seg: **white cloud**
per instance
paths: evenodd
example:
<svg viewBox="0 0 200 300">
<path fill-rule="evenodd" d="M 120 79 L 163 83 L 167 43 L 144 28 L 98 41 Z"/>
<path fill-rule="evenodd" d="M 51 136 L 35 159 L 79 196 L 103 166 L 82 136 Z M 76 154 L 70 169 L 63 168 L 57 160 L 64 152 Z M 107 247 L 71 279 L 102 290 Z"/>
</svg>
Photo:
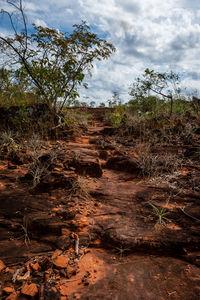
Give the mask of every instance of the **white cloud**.
<svg viewBox="0 0 200 300">
<path fill-rule="evenodd" d="M 40 19 L 36 19 L 34 23 L 37 27 L 38 26 L 47 27 L 46 21 L 45 23 L 44 21 Z"/>
<path fill-rule="evenodd" d="M 39 3 L 35 0 L 25 0 L 25 6 L 30 24 L 34 22 L 38 25 L 47 26 L 57 28 L 62 31 L 70 31 L 74 23 L 80 23 L 82 19 L 86 20 L 97 33 L 101 36 L 114 44 L 118 51 L 108 61 L 104 62 L 96 63 L 93 73 L 92 79 L 88 79 L 90 89 L 86 91 L 81 89 L 81 95 L 85 96 L 88 95 L 92 100 L 97 98 L 108 99 L 114 90 L 122 93 L 124 98 L 128 99 L 128 87 L 137 75 L 142 73 L 147 66 L 157 71 L 167 71 L 172 70 L 189 75 L 184 80 L 184 84 L 188 82 L 192 87 L 200 85 L 200 65 L 199 61 L 200 45 L 200 26 L 199 22 L 200 10 L 200 0 L 145 0 L 141 1 L 131 0 L 63 0 L 44 0 Z M 198 75 L 195 80 L 192 77 L 194 73 Z"/>
</svg>

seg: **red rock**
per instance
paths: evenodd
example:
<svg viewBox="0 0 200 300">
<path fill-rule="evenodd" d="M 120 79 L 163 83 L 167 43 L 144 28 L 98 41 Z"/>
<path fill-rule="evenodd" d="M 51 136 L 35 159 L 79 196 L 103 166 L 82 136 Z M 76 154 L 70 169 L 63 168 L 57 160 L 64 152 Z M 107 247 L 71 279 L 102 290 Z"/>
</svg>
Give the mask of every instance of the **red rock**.
<svg viewBox="0 0 200 300">
<path fill-rule="evenodd" d="M 81 295 L 77 293 L 75 293 L 74 296 L 75 299 L 80 299 Z"/>
<path fill-rule="evenodd" d="M 44 280 L 47 282 L 49 280 L 50 274 L 51 272 L 47 270 L 44 272 Z"/>
<path fill-rule="evenodd" d="M 19 298 L 17 294 L 15 293 L 10 294 L 7 298 L 6 296 L 6 300 L 25 300 L 28 299 L 23 297 L 23 296 Z"/>
<path fill-rule="evenodd" d="M 15 272 L 16 271 L 7 267 L 5 270 L 6 273 L 9 273 L 14 274 Z"/>
<path fill-rule="evenodd" d="M 62 228 L 61 231 L 62 235 L 66 235 L 66 236 L 71 234 L 71 231 L 70 230 L 66 228 Z"/>
<path fill-rule="evenodd" d="M 58 256 L 53 262 L 53 263 L 56 267 L 63 268 L 67 268 L 69 260 L 69 258 L 64 256 Z"/>
<path fill-rule="evenodd" d="M 116 156 L 109 158 L 107 162 L 106 163 L 106 168 L 111 169 L 117 170 L 119 171 L 123 171 L 134 174 L 138 174 L 138 173 L 140 170 L 136 159 L 130 158 L 126 156 Z"/>
<path fill-rule="evenodd" d="M 31 268 L 35 271 L 39 271 L 40 270 L 40 266 L 38 262 L 34 263 L 32 263 L 30 264 Z"/>
<path fill-rule="evenodd" d="M 62 170 L 58 168 L 54 168 L 53 171 L 60 173 L 62 172 Z"/>
<path fill-rule="evenodd" d="M 77 274 L 77 271 L 78 267 L 76 267 L 68 266 L 66 272 L 67 278 L 71 278 L 72 276 Z"/>
<path fill-rule="evenodd" d="M 12 294 L 14 292 L 14 288 L 12 287 L 6 287 L 2 289 L 2 292 L 6 294 Z"/>
<path fill-rule="evenodd" d="M 62 285 L 59 287 L 61 295 L 64 296 L 68 296 L 69 292 L 69 291 L 65 285 Z"/>
<path fill-rule="evenodd" d="M 27 284 L 22 288 L 21 293 L 25 295 L 33 297 L 37 295 L 38 291 L 37 285 L 34 283 L 30 283 L 32 284 Z"/>
<path fill-rule="evenodd" d="M 4 270 L 6 267 L 2 260 L 0 260 L 0 272 Z"/>
<path fill-rule="evenodd" d="M 58 249 L 56 249 L 52 255 L 51 259 L 53 260 L 59 256 L 61 253 L 62 255 L 62 251 Z"/>
</svg>

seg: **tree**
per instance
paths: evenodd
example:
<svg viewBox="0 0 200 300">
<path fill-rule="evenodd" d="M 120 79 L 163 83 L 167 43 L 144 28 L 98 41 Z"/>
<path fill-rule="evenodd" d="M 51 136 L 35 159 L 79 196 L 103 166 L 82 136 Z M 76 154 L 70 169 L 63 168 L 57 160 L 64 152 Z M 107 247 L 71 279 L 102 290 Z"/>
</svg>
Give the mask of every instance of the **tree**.
<svg viewBox="0 0 200 300">
<path fill-rule="evenodd" d="M 16 71 L 5 69 L 7 68 L 0 68 L 0 103 L 4 105 L 8 105 L 12 104 L 21 103 L 21 104 L 27 102 L 26 100 L 29 99 L 29 102 L 35 99 L 34 90 L 33 88 L 28 87 L 25 81 L 21 79 L 21 77 L 17 69 Z"/>
<path fill-rule="evenodd" d="M 173 111 L 173 103 L 176 98 L 180 95 L 179 80 L 180 79 L 178 74 L 177 74 L 172 71 L 168 73 L 167 72 L 163 73 L 156 72 L 153 70 L 146 69 L 142 77 L 137 77 L 131 88 L 130 95 L 134 97 L 136 99 L 141 99 L 145 97 L 149 97 L 152 91 L 153 95 L 158 95 L 170 101 L 170 116 L 172 115 Z"/>
<path fill-rule="evenodd" d="M 121 105 L 122 103 L 120 99 L 119 94 L 117 92 L 113 92 L 112 98 L 107 101 L 110 108 L 112 108 L 118 105 Z"/>
<path fill-rule="evenodd" d="M 95 101 L 91 101 L 89 104 L 90 107 L 93 108 L 94 108 L 96 104 Z"/>
<path fill-rule="evenodd" d="M 102 102 L 99 104 L 99 108 L 104 108 L 106 106 L 104 102 Z"/>
<path fill-rule="evenodd" d="M 135 99 L 133 99 L 128 102 L 128 106 L 131 110 L 136 111 L 141 113 L 145 113 L 150 112 L 154 114 L 158 113 L 163 107 L 165 103 L 165 101 L 164 100 L 159 98 L 158 96 L 153 95 L 151 96 L 146 96 L 138 97 Z"/>
<path fill-rule="evenodd" d="M 13 35 L 9 37 L 0 36 L 0 49 L 14 66 L 18 68 L 18 73 L 22 80 L 26 81 L 31 86 L 35 86 L 35 90 L 37 94 L 42 100 L 51 105 L 56 113 L 60 112 L 63 108 L 65 103 L 69 103 L 78 97 L 77 88 L 81 85 L 87 87 L 83 80 L 87 72 L 91 75 L 94 59 L 98 60 L 107 59 L 115 49 L 114 46 L 90 31 L 90 27 L 84 21 L 82 24 L 73 26 L 74 29 L 72 33 L 58 31 L 58 30 L 40 26 L 33 25 L 32 32 L 30 35 L 23 7 L 22 0 L 12 1 L 5 2 L 10 5 L 20 15 L 22 23 L 22 30 L 19 32 L 14 22 L 14 14 L 6 10 L 1 10 L 1 14 L 5 15 L 9 18 L 11 27 L 13 31 Z M 58 110 L 58 103 L 62 103 L 61 104 Z"/>
</svg>

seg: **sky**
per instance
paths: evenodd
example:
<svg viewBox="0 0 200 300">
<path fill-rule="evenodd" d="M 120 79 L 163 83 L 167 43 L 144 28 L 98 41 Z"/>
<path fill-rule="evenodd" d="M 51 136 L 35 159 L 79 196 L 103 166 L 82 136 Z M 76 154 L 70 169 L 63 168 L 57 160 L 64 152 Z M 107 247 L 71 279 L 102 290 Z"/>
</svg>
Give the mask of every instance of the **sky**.
<svg viewBox="0 0 200 300">
<path fill-rule="evenodd" d="M 118 92 L 122 101 L 126 101 L 130 99 L 129 93 L 131 85 L 136 77 L 140 76 L 146 68 L 152 69 L 158 72 L 167 72 L 171 70 L 180 74 L 182 79 L 181 86 L 189 91 L 200 90 L 200 0 L 141 0 L 39 0 L 23 0 L 24 6 L 29 25 L 33 23 L 58 29 L 62 31 L 71 31 L 73 24 L 80 24 L 81 20 L 85 20 L 91 27 L 93 31 L 103 38 L 112 43 L 116 48 L 116 52 L 107 60 L 99 62 L 95 62 L 92 72 L 92 78 L 87 77 L 88 89 L 80 89 L 80 101 L 86 101 L 105 102 L 112 97 L 113 93 Z M 9 25 L 4 19 L 0 18 L 0 32 L 4 34 L 9 34 Z M 0 9 L 5 6 L 5 0 L 0 0 Z"/>
</svg>

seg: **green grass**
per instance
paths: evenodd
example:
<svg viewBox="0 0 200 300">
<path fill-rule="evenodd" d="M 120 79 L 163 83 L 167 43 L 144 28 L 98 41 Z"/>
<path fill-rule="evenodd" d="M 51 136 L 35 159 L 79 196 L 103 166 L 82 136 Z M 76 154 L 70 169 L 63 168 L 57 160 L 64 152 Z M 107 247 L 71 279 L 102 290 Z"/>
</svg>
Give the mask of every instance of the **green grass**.
<svg viewBox="0 0 200 300">
<path fill-rule="evenodd" d="M 153 209 L 154 214 L 156 215 L 158 219 L 157 218 L 157 223 L 162 224 L 166 223 L 163 221 L 165 220 L 169 219 L 165 216 L 169 215 L 170 212 L 167 212 L 166 208 L 165 207 L 163 208 L 159 208 L 151 203 L 149 203 Z"/>
</svg>

